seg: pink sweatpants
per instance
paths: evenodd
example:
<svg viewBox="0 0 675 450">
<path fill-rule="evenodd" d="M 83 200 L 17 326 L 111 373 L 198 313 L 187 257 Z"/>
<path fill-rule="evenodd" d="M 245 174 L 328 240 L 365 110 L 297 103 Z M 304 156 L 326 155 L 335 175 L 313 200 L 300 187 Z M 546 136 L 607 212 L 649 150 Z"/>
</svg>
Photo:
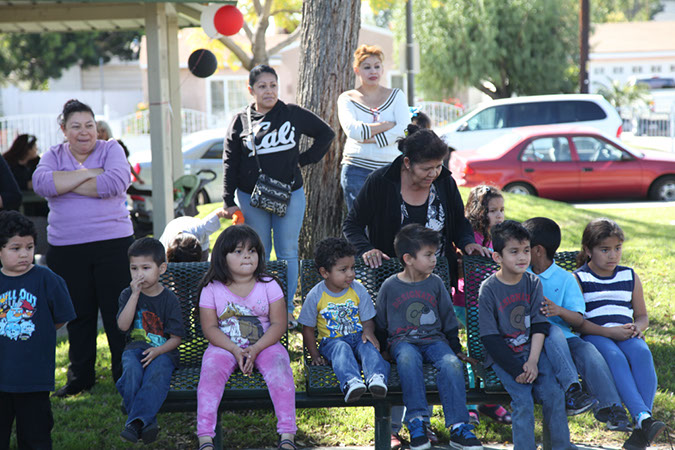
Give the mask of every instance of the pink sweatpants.
<svg viewBox="0 0 675 450">
<path fill-rule="evenodd" d="M 295 434 L 297 430 L 295 412 L 295 387 L 288 352 L 279 342 L 259 352 L 254 364 L 266 382 L 274 407 L 277 420 L 277 432 Z M 234 355 L 219 347 L 209 345 L 203 356 L 200 377 L 197 394 L 198 398 L 197 419 L 197 435 L 214 437 L 217 412 L 227 381 L 238 365 Z"/>
</svg>

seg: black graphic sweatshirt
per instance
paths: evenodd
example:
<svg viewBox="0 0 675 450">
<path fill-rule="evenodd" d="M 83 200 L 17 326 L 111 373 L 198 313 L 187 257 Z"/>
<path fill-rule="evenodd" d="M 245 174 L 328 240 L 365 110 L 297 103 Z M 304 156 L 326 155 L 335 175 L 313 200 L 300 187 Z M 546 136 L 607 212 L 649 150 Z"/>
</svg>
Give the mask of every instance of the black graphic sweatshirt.
<svg viewBox="0 0 675 450">
<path fill-rule="evenodd" d="M 299 106 L 278 101 L 270 111 L 263 115 L 251 107 L 251 119 L 256 149 L 263 172 L 271 177 L 287 183 L 293 183 L 292 189 L 297 190 L 304 185 L 299 167 L 318 162 L 328 150 L 335 133 L 329 125 L 315 114 Z M 248 124 L 247 113 L 245 109 L 233 118 L 224 141 L 224 201 L 225 207 L 235 206 L 235 190 L 239 189 L 248 194 L 252 192 L 258 177 L 258 168 L 251 144 L 251 128 Z M 305 135 L 314 139 L 313 144 L 303 153 L 299 152 L 300 135 Z"/>
</svg>

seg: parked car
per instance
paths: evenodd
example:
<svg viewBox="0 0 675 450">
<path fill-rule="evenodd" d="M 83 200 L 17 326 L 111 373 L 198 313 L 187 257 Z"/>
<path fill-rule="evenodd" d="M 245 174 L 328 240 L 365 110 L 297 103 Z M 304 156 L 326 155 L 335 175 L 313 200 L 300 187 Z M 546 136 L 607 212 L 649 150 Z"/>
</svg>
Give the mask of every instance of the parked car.
<svg viewBox="0 0 675 450">
<path fill-rule="evenodd" d="M 620 137 L 622 130 L 622 121 L 617 111 L 601 95 L 577 94 L 563 94 L 557 95 L 527 96 L 496 100 L 481 104 L 449 125 L 439 130 L 439 134 L 452 150 L 468 150 L 475 149 L 520 127 L 539 125 L 582 123 L 587 126 L 593 127 L 608 135 Z"/>
<path fill-rule="evenodd" d="M 649 197 L 654 200 L 675 201 L 675 154 L 656 151 L 639 151 L 627 148 L 615 139 L 589 127 L 571 126 L 538 126 L 517 129 L 476 150 L 452 153 L 450 163 L 452 174 L 459 186 L 472 187 L 482 184 L 491 184 L 511 193 L 533 195 L 556 200 L 569 200 Z"/>
<path fill-rule="evenodd" d="M 223 142 L 227 130 L 224 128 L 203 130 L 183 137 L 182 144 L 183 164 L 185 169 L 184 174 L 196 175 L 201 169 L 209 169 L 216 173 L 216 180 L 223 180 Z M 132 154 L 129 161 L 146 183 L 142 185 L 137 183 L 133 184 L 137 189 L 151 190 L 151 153 L 149 150 Z M 206 185 L 197 195 L 197 204 L 202 204 L 222 201 L 222 183 L 214 182 Z"/>
<path fill-rule="evenodd" d="M 638 84 L 642 84 L 646 85 L 650 89 L 662 89 L 675 88 L 675 78 L 651 77 L 653 78 L 637 79 L 635 82 Z"/>
</svg>

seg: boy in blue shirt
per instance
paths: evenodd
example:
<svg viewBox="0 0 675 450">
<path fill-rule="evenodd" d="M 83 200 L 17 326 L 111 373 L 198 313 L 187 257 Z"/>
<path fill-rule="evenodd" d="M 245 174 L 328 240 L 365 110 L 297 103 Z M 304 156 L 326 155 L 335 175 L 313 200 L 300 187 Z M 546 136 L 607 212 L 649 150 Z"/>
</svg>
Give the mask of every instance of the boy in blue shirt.
<svg viewBox="0 0 675 450">
<path fill-rule="evenodd" d="M 514 449 L 536 449 L 534 430 L 534 396 L 542 403 L 544 421 L 550 431 L 552 449 L 576 449 L 570 442 L 563 390 L 553 375 L 553 369 L 543 349 L 545 337 L 549 331 L 549 322 L 539 309 L 544 300 L 541 284 L 536 275 L 527 272 L 530 262 L 530 237 L 528 231 L 518 222 L 508 220 L 491 228 L 494 261 L 501 265 L 500 269 L 485 280 L 479 289 L 479 324 L 481 340 L 487 352 L 486 366 L 491 366 L 512 398 L 512 432 Z"/>
<path fill-rule="evenodd" d="M 298 319 L 303 326 L 303 341 L 311 356 L 313 365 L 322 365 L 330 361 L 345 396 L 345 402 L 352 402 L 358 400 L 368 388 L 373 396 L 379 398 L 385 397 L 387 393 L 387 382 L 390 366 L 382 357 L 379 350 L 379 343 L 375 337 L 374 326 L 375 309 L 370 296 L 366 290 L 355 278 L 355 249 L 346 239 L 334 238 L 327 238 L 318 243 L 315 250 L 314 259 L 317 269 L 324 280 L 313 287 L 307 296 Z M 362 365 L 366 384 L 363 383 L 357 357 Z M 321 345 L 318 349 L 314 330 L 318 328 L 318 339 Z"/>
<path fill-rule="evenodd" d="M 49 269 L 33 264 L 35 241 L 37 234 L 32 222 L 16 211 L 0 211 L 0 315 L 0 398 L 0 448 L 9 448 L 12 424 L 16 418 L 18 448 L 52 449 L 51 432 L 53 422 L 49 394 L 54 388 L 56 330 L 76 316 L 64 280 Z"/>
<path fill-rule="evenodd" d="M 606 422 L 608 430 L 631 431 L 630 422 L 623 407 L 610 370 L 605 360 L 594 345 L 581 339 L 572 329 L 580 327 L 584 320 L 585 302 L 580 288 L 573 274 L 559 267 L 553 259 L 561 241 L 561 230 L 553 220 L 541 216 L 524 221 L 523 225 L 531 234 L 531 266 L 528 270 L 538 276 L 543 288 L 544 300 L 541 306 L 541 311 L 553 325 L 545 342 L 544 348 L 554 368 L 559 367 L 559 371 L 571 372 L 566 377 L 570 377 L 578 383 L 578 373 L 580 373 L 589 391 L 598 401 L 594 409 L 595 418 L 601 422 Z"/>
<path fill-rule="evenodd" d="M 120 293 L 117 320 L 118 327 L 127 336 L 127 343 L 122 356 L 123 374 L 117 382 L 116 386 L 121 395 L 128 418 L 120 435 L 124 439 L 134 443 L 141 439 L 147 444 L 155 441 L 159 431 L 156 416 L 169 391 L 172 373 L 178 365 L 178 347 L 184 332 L 180 305 L 175 295 L 159 283 L 160 275 L 164 273 L 167 267 L 165 249 L 157 239 L 143 238 L 135 241 L 128 249 L 129 263 L 132 280 L 129 287 Z"/>
<path fill-rule="evenodd" d="M 379 334 L 389 347 L 389 351 L 396 363 L 403 393 L 403 401 L 406 408 L 406 422 L 411 435 L 410 450 L 420 450 L 430 448 L 423 416 L 428 413 L 423 370 L 423 362 L 432 362 L 438 371 L 437 382 L 444 413 L 446 427 L 450 428 L 450 447 L 454 449 L 479 450 L 484 448 L 473 432 L 474 426 L 470 424 L 466 401 L 465 381 L 462 361 L 476 363 L 463 353 L 458 336 L 458 324 L 449 294 L 441 278 L 432 273 L 436 265 L 436 254 L 440 245 L 440 234 L 419 224 L 411 224 L 403 227 L 396 236 L 393 246 L 404 267 L 403 271 L 386 279 L 378 292 L 376 322 Z"/>
</svg>

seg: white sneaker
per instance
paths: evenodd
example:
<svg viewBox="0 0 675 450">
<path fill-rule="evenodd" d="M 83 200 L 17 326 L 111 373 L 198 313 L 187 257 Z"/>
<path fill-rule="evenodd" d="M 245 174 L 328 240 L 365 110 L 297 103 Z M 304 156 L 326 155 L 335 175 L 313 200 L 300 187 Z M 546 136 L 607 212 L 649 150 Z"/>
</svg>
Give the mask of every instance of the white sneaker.
<svg viewBox="0 0 675 450">
<path fill-rule="evenodd" d="M 385 381 L 385 377 L 381 374 L 374 374 L 369 381 L 368 388 L 374 398 L 382 398 L 386 397 L 388 390 L 387 385 Z"/>
<path fill-rule="evenodd" d="M 360 379 L 354 378 L 348 382 L 348 387 L 347 391 L 345 395 L 345 402 L 349 403 L 354 402 L 361 398 L 361 397 L 366 391 L 366 386 Z"/>
</svg>

